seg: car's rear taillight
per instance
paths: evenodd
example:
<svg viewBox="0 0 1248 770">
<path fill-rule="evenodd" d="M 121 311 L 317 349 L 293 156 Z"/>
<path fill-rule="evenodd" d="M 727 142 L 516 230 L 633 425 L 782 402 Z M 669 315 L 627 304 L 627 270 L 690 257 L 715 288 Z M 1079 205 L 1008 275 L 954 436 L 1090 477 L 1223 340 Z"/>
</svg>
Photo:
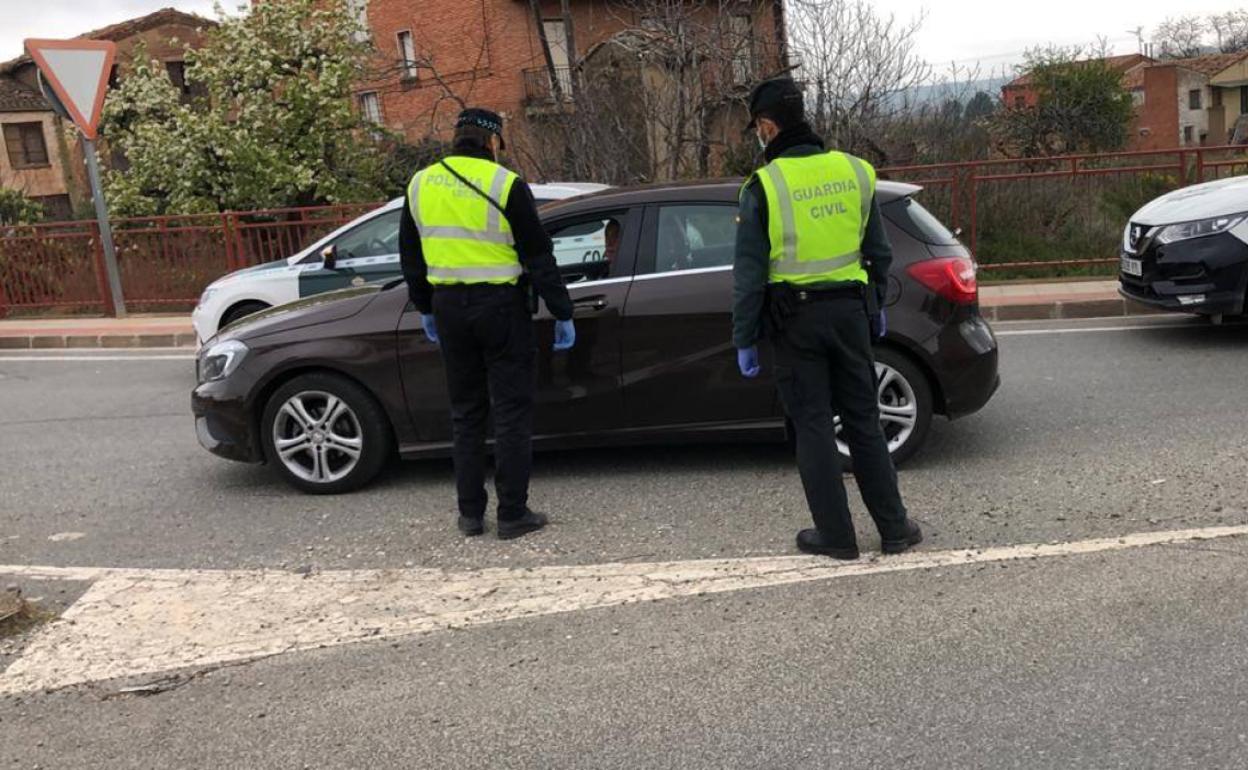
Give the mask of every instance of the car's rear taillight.
<svg viewBox="0 0 1248 770">
<path fill-rule="evenodd" d="M 972 259 L 965 257 L 943 257 L 914 263 L 906 270 L 911 276 L 936 294 L 957 304 L 967 305 L 975 303 L 978 297 L 976 266 Z"/>
</svg>

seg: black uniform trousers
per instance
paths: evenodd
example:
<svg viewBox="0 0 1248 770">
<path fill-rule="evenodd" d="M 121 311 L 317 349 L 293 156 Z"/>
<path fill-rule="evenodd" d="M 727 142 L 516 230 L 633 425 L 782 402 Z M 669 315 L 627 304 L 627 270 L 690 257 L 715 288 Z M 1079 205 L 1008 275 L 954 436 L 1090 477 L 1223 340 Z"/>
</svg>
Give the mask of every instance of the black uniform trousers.
<svg viewBox="0 0 1248 770">
<path fill-rule="evenodd" d="M 533 326 L 523 291 L 516 286 L 480 285 L 435 287 L 432 304 L 444 363 L 451 407 L 454 439 L 453 455 L 460 515 L 476 518 L 483 516 L 489 500 L 485 487 L 486 465 L 486 438 L 492 414 L 495 442 L 495 483 L 500 521 L 521 518 L 526 513 L 532 462 L 531 443 L 535 381 L 535 350 Z"/>
<path fill-rule="evenodd" d="M 902 539 L 905 535 L 906 512 L 898 488 L 897 477 L 879 420 L 877 383 L 866 310 L 861 296 L 818 297 L 812 293 L 809 300 L 797 301 L 782 330 L 771 332 L 776 352 L 776 375 L 781 396 L 795 433 L 799 471 L 813 520 L 820 533 L 838 547 L 855 547 L 856 538 L 842 475 L 842 462 L 837 446 L 834 413 L 841 417 L 842 437 L 849 447 L 861 495 L 883 539 Z"/>
</svg>

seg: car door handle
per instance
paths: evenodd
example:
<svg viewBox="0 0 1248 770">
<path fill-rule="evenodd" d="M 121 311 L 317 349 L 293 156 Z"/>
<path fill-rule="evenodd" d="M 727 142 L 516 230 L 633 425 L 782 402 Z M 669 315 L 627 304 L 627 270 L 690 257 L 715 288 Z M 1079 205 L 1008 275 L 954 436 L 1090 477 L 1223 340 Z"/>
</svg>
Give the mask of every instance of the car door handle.
<svg viewBox="0 0 1248 770">
<path fill-rule="evenodd" d="M 594 296 L 577 299 L 573 301 L 574 308 L 578 310 L 587 310 L 596 312 L 604 310 L 610 305 L 607 298 L 603 296 Z"/>
</svg>

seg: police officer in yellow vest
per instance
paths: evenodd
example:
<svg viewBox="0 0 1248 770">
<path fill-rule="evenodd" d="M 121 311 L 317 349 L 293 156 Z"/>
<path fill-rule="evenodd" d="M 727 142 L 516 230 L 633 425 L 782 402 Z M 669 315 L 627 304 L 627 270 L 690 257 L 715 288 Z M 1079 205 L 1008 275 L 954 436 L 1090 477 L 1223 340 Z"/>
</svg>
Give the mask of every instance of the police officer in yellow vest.
<svg viewBox="0 0 1248 770">
<path fill-rule="evenodd" d="M 536 351 L 526 284 L 536 291 L 556 319 L 554 350 L 567 350 L 574 345 L 573 307 L 554 260 L 552 243 L 541 224 L 531 190 L 522 179 L 495 161 L 503 146 L 501 117 L 485 109 L 466 109 L 459 115 L 451 155 L 412 176 L 400 228 L 401 263 L 412 303 L 421 314 L 424 332 L 442 351 L 451 405 L 460 530 L 467 536 L 482 535 L 488 498 L 485 487 L 487 422 L 492 412 L 495 442 L 498 538 L 511 539 L 545 527 L 547 517 L 528 508 Z"/>
<path fill-rule="evenodd" d="M 799 531 L 796 544 L 801 551 L 844 559 L 857 559 L 859 551 L 842 475 L 833 414 L 841 417 L 842 435 L 850 449 L 859 490 L 881 536 L 884 553 L 901 553 L 922 541 L 921 529 L 907 517 L 880 422 L 871 337 L 885 335 L 883 301 L 892 254 L 875 196 L 876 174 L 868 162 L 840 152 L 828 151 L 806 122 L 801 89 L 789 78 L 760 83 L 750 98 L 751 125 L 764 149 L 766 165 L 751 176 L 742 189 L 734 269 L 734 342 L 742 375 L 753 378 L 761 374 L 757 343 L 766 335 L 775 349 L 775 376 L 796 437 L 799 472 L 816 528 Z"/>
</svg>

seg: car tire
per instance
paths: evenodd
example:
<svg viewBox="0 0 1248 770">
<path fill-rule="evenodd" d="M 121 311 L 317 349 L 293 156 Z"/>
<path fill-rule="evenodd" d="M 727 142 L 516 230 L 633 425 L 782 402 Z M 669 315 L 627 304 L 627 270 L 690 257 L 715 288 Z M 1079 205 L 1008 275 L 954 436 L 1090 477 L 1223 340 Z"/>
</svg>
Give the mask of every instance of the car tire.
<svg viewBox="0 0 1248 770">
<path fill-rule="evenodd" d="M 878 377 L 884 388 L 880 396 L 881 418 L 894 466 L 900 466 L 913 456 L 925 443 L 933 415 L 933 399 L 931 386 L 924 372 L 907 355 L 889 347 L 877 347 L 874 352 Z M 852 471 L 852 459 L 844 442 L 838 441 L 845 471 Z M 905 422 L 901 421 L 907 416 L 911 418 Z"/>
<path fill-rule="evenodd" d="M 373 479 L 393 453 L 393 442 L 390 424 L 382 409 L 370 393 L 352 380 L 330 372 L 316 372 L 301 375 L 282 385 L 268 399 L 261 419 L 260 430 L 266 458 L 291 485 L 304 492 L 315 494 L 340 494 L 361 488 Z"/>
<path fill-rule="evenodd" d="M 266 303 L 259 301 L 244 301 L 233 306 L 226 311 L 222 316 L 218 331 L 243 318 L 272 307 Z"/>
</svg>

